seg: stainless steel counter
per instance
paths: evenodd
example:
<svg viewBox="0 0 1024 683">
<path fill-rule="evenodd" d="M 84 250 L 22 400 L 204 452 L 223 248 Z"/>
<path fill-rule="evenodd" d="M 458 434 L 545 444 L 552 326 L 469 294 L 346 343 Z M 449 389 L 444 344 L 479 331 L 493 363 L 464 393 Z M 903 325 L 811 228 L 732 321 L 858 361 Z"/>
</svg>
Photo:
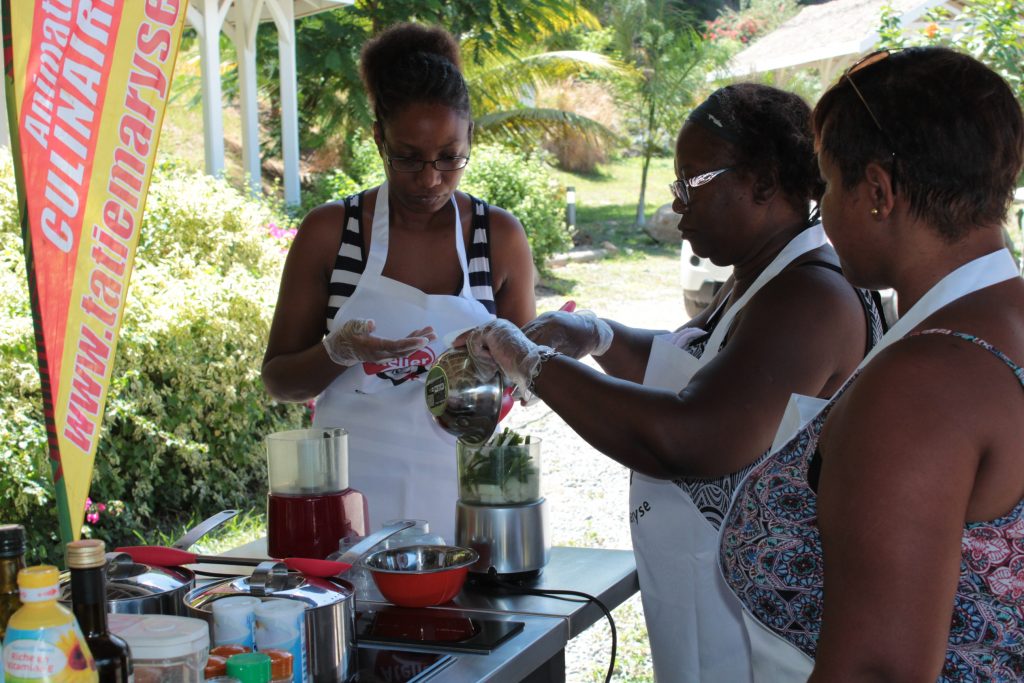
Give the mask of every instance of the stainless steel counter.
<svg viewBox="0 0 1024 683">
<path fill-rule="evenodd" d="M 489 654 L 454 654 L 454 661 L 431 679 L 463 683 L 482 681 L 490 683 L 560 683 L 565 680 L 564 649 L 567 642 L 604 617 L 601 609 L 589 602 L 569 601 L 530 595 L 515 595 L 500 589 L 468 584 L 451 604 L 428 609 L 470 616 L 477 613 L 491 618 L 524 622 L 524 628 Z M 632 551 L 566 547 L 552 548 L 550 560 L 538 580 L 526 585 L 531 588 L 580 591 L 596 597 L 611 611 L 639 590 L 634 558 Z M 365 581 L 357 581 L 357 605 L 373 606 L 386 604 L 368 576 Z M 262 539 L 225 553 L 243 556 L 266 556 L 266 542 Z"/>
</svg>

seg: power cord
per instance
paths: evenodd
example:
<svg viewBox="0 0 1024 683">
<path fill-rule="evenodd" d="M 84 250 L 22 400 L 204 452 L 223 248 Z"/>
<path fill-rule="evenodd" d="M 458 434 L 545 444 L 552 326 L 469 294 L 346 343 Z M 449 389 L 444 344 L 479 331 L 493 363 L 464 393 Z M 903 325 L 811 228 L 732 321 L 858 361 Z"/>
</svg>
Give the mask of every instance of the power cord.
<svg viewBox="0 0 1024 683">
<path fill-rule="evenodd" d="M 609 624 L 611 635 L 611 649 L 609 666 L 605 678 L 605 683 L 610 683 L 614 671 L 617 649 L 617 633 L 615 623 L 610 610 L 596 597 L 580 591 L 530 588 L 500 578 L 495 569 L 491 567 L 488 572 L 488 580 L 497 586 L 509 592 L 550 598 L 573 602 L 590 602 L 596 605 L 604 614 Z"/>
</svg>

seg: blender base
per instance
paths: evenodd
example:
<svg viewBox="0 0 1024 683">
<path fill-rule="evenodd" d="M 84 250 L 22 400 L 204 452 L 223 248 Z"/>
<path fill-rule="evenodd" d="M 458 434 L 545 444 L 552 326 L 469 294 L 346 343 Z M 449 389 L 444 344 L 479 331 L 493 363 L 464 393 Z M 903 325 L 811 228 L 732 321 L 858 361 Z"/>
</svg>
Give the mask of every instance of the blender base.
<svg viewBox="0 0 1024 683">
<path fill-rule="evenodd" d="M 545 513 L 545 498 L 530 503 L 502 506 L 492 505 L 473 505 L 458 501 L 456 505 L 456 545 L 471 548 L 479 553 L 480 559 L 468 569 L 471 580 L 486 579 L 492 572 L 503 579 L 518 581 L 535 579 L 547 563 L 550 555 L 550 546 Z"/>
</svg>

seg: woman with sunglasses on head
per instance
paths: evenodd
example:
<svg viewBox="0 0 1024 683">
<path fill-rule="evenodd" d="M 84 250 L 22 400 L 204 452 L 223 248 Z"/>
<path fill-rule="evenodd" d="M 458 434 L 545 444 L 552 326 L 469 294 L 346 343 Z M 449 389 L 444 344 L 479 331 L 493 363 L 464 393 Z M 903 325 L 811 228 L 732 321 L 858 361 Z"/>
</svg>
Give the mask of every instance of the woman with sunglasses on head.
<svg viewBox="0 0 1024 683">
<path fill-rule="evenodd" d="M 880 316 L 870 296 L 847 283 L 811 209 L 821 190 L 810 126 L 810 109 L 798 96 L 762 85 L 740 84 L 718 90 L 692 112 L 677 136 L 673 209 L 680 214 L 679 230 L 697 255 L 734 268 L 734 273 L 706 310 L 673 333 L 636 329 L 581 313 L 546 313 L 520 330 L 504 321 L 491 322 L 467 336 L 467 347 L 482 363 L 495 362 L 507 377 L 540 397 L 591 445 L 631 469 L 630 520 L 655 675 L 659 681 L 749 681 L 752 676 L 738 603 L 727 592 L 717 571 L 717 530 L 738 480 L 770 449 L 793 392 L 814 398 L 831 396 L 881 334 Z M 590 353 L 608 374 L 601 374 L 576 360 Z"/>
<path fill-rule="evenodd" d="M 837 683 L 860 681 L 1019 681 L 1024 679 L 1024 363 L 1024 286 L 1013 258 L 1004 247 L 1002 228 L 1024 158 L 1024 119 L 1011 90 L 998 75 L 968 55 L 937 47 L 873 54 L 847 72 L 819 101 L 814 116 L 821 170 L 827 183 L 821 214 L 849 279 L 860 286 L 896 288 L 902 317 L 844 387 L 798 436 L 752 471 L 740 489 L 722 530 L 721 562 L 725 578 L 746 608 L 760 682 L 807 680 Z"/>
<path fill-rule="evenodd" d="M 531 253 L 524 230 L 512 214 L 456 190 L 469 159 L 473 127 L 467 87 L 459 68 L 459 46 L 446 31 L 413 24 L 395 25 L 367 43 L 361 54 L 361 73 L 376 119 L 372 128 L 387 178 L 383 185 L 316 208 L 305 217 L 287 257 L 262 372 L 267 390 L 279 401 L 307 401 L 315 397 L 314 427 L 344 427 L 348 432 L 350 485 L 366 495 L 373 527 L 393 518 L 426 519 L 432 531 L 452 540 L 457 483 L 454 438 L 440 430 L 424 406 L 422 379 L 436 357 L 446 349 L 445 336 L 499 316 L 519 326 L 536 315 Z"/>
</svg>

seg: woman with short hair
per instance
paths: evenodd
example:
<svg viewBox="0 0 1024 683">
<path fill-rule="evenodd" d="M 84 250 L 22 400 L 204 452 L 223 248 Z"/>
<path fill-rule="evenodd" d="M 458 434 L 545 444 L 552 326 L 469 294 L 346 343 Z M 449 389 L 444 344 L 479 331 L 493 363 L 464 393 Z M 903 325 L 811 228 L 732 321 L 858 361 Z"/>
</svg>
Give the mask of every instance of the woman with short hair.
<svg viewBox="0 0 1024 683">
<path fill-rule="evenodd" d="M 858 372 L 797 437 L 754 469 L 744 482 L 722 527 L 721 562 L 726 581 L 745 607 L 758 682 L 812 681 L 1018 681 L 1024 679 L 1024 368 L 1024 282 L 1003 243 L 1002 225 L 1024 160 L 1024 119 L 1009 86 L 995 73 L 970 56 L 939 47 L 875 53 L 851 69 L 819 100 L 814 116 L 821 170 L 828 187 L 822 199 L 823 221 L 850 281 L 863 287 L 894 287 L 902 316 Z"/>
</svg>

